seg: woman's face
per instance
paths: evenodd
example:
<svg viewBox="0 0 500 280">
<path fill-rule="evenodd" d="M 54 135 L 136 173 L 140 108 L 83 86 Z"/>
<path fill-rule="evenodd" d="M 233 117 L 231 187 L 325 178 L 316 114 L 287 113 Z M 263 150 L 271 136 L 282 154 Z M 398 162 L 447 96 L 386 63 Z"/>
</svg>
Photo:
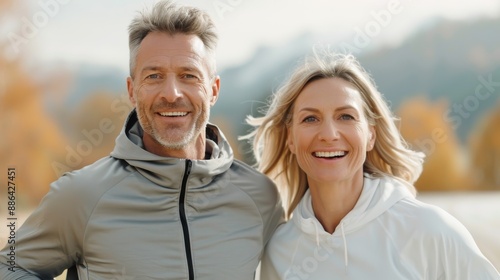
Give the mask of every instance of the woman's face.
<svg viewBox="0 0 500 280">
<path fill-rule="evenodd" d="M 339 182 L 347 182 L 360 179 L 363 175 L 363 166 L 366 156 L 366 152 L 372 149 L 375 139 L 375 129 L 369 125 L 363 111 L 363 103 L 360 92 L 348 82 L 340 78 L 324 78 L 310 83 L 303 89 L 294 103 L 292 123 L 288 131 L 288 143 L 290 151 L 296 156 L 299 166 L 307 174 L 309 185 Z"/>
</svg>

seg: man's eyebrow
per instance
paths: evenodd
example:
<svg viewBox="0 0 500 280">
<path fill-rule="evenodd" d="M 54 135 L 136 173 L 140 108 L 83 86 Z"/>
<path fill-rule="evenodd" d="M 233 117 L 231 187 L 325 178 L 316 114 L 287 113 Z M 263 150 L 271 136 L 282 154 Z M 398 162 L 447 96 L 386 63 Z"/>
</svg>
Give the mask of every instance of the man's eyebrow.
<svg viewBox="0 0 500 280">
<path fill-rule="evenodd" d="M 194 66 L 183 66 L 179 67 L 179 70 L 184 71 L 190 71 L 201 72 L 201 69 L 199 67 L 192 65 Z"/>
<path fill-rule="evenodd" d="M 202 70 L 198 67 L 195 65 L 190 65 L 188 66 L 179 66 L 177 69 L 181 71 L 190 71 L 201 72 Z M 141 73 L 148 71 L 163 71 L 165 68 L 161 66 L 145 66 L 141 71 Z"/>
<path fill-rule="evenodd" d="M 143 73 L 149 71 L 156 71 L 163 70 L 163 67 L 159 66 L 148 66 L 144 67 L 142 70 L 141 68 L 141 73 Z"/>
</svg>

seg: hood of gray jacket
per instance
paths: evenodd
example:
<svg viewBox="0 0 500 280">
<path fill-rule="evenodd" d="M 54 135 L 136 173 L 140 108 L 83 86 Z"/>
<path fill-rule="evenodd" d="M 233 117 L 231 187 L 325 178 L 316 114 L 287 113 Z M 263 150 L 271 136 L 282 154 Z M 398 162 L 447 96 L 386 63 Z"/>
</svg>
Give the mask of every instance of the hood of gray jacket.
<svg viewBox="0 0 500 280">
<path fill-rule="evenodd" d="M 134 109 L 129 116 L 124 127 L 117 138 L 115 147 L 111 154 L 114 157 L 125 161 L 145 177 L 156 184 L 169 188 L 179 188 L 184 174 L 186 159 L 160 156 L 149 152 L 145 150 L 142 138 L 144 132 L 139 123 L 136 111 Z M 191 160 L 194 162 L 189 179 L 189 185 L 193 188 L 200 187 L 208 184 L 212 180 L 214 176 L 221 174 L 229 169 L 233 160 L 233 152 L 220 129 L 216 126 L 212 124 L 208 124 L 206 130 L 206 148 L 210 160 Z"/>
</svg>

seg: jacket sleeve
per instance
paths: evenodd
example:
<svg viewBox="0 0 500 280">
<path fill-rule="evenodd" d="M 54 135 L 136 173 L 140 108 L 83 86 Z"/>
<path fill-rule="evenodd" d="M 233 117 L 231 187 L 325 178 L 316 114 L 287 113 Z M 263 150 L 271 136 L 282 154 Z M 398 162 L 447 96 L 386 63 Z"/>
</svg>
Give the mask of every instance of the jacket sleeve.
<svg viewBox="0 0 500 280">
<path fill-rule="evenodd" d="M 274 184 L 270 187 L 270 194 L 269 198 L 270 200 L 269 204 L 270 206 L 270 210 L 267 214 L 267 217 L 264 218 L 264 246 L 268 243 L 275 231 L 280 224 L 284 223 L 285 219 L 284 211 L 281 200 L 280 196 Z"/>
<path fill-rule="evenodd" d="M 69 180 L 67 176 L 63 176 L 51 186 L 51 190 L 44 198 L 37 209 L 32 213 L 15 234 L 15 242 L 8 243 L 0 253 L 0 279 L 8 280 L 13 279 L 52 279 L 74 264 L 78 256 L 80 240 L 83 230 L 82 226 L 79 222 L 78 210 L 78 194 L 68 188 Z"/>
<path fill-rule="evenodd" d="M 469 231 L 455 218 L 443 210 L 440 215 L 443 222 L 440 233 L 435 235 L 439 240 L 435 242 L 438 251 L 436 255 L 440 258 L 435 262 L 441 262 L 444 267 L 444 279 L 459 279 L 482 280 L 489 280 L 491 279 L 500 280 L 500 275 L 496 269 L 492 264 L 482 253 L 478 247 Z"/>
</svg>

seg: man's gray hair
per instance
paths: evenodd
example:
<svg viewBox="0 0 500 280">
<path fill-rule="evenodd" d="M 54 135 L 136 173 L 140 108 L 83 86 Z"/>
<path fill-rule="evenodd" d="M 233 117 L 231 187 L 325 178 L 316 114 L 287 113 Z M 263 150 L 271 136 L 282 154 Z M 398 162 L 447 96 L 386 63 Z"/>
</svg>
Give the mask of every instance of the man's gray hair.
<svg viewBox="0 0 500 280">
<path fill-rule="evenodd" d="M 133 73 L 135 68 L 136 60 L 139 48 L 142 41 L 150 32 L 163 32 L 172 35 L 179 34 L 195 35 L 199 37 L 207 50 L 211 60 L 208 66 L 210 75 L 214 76 L 216 71 L 215 62 L 215 51 L 218 39 L 215 25 L 210 16 L 205 12 L 197 8 L 184 6 L 180 7 L 168 0 L 164 0 L 157 3 L 149 10 L 141 12 L 134 18 L 129 26 L 130 71 L 130 75 L 133 79 Z"/>
</svg>

